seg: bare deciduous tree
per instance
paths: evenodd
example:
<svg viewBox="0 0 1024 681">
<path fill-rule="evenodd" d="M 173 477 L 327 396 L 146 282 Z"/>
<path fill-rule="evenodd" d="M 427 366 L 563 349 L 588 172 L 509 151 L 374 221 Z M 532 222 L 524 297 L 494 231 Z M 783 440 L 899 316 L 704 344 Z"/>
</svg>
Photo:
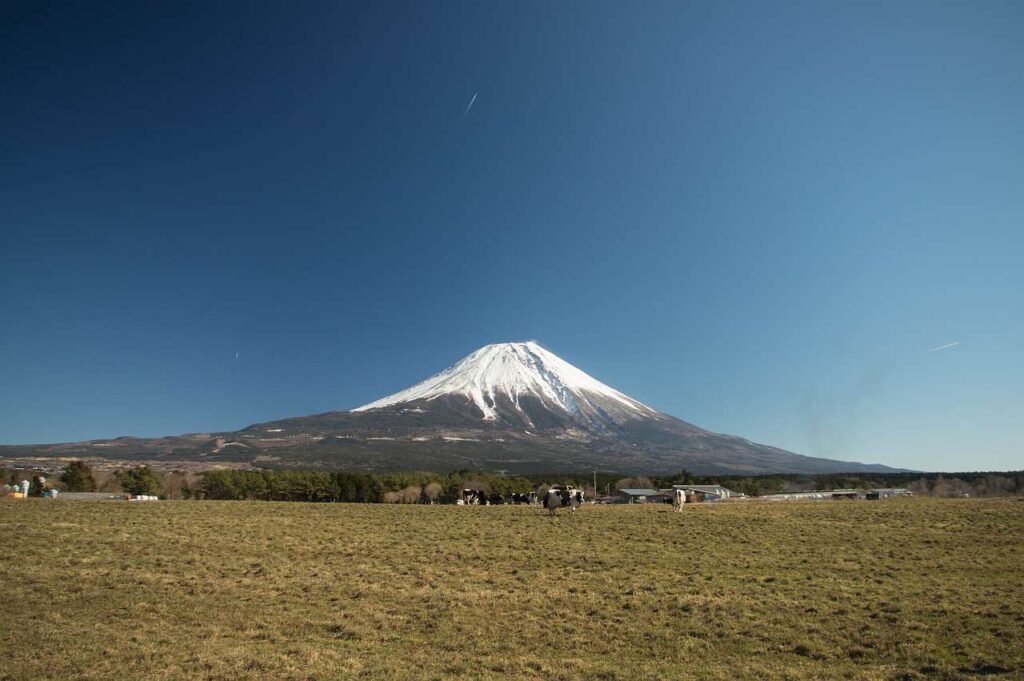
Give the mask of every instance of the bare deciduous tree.
<svg viewBox="0 0 1024 681">
<path fill-rule="evenodd" d="M 116 471 L 106 470 L 94 470 L 93 475 L 96 487 L 96 491 L 100 492 L 115 493 L 122 493 L 123 490 L 117 478 Z"/>
<path fill-rule="evenodd" d="M 464 487 L 468 489 L 479 490 L 488 493 L 492 491 L 491 483 L 487 481 L 475 479 L 471 479 L 464 482 Z"/>
<path fill-rule="evenodd" d="M 653 487 L 653 483 L 650 479 L 641 477 L 636 477 L 634 478 L 625 478 L 618 480 L 615 484 L 615 489 L 625 489 L 629 488 L 636 489 L 648 489 Z"/>
<path fill-rule="evenodd" d="M 401 503 L 419 503 L 422 493 L 422 487 L 418 485 L 411 485 L 402 489 L 399 493 Z"/>
<path fill-rule="evenodd" d="M 198 476 L 192 472 L 186 471 L 171 471 L 158 474 L 161 481 L 161 490 L 160 495 L 167 499 L 183 499 L 186 495 L 183 493 L 187 490 L 194 489 L 198 486 Z"/>
<path fill-rule="evenodd" d="M 424 487 L 424 494 L 431 502 L 435 502 L 440 497 L 444 490 L 444 487 L 437 481 L 427 483 Z"/>
</svg>

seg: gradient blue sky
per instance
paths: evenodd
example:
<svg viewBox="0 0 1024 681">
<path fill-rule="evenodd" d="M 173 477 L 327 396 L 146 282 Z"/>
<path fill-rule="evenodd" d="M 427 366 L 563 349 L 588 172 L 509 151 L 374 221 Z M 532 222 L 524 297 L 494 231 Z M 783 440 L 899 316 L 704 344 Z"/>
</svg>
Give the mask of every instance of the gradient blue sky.
<svg viewBox="0 0 1024 681">
<path fill-rule="evenodd" d="M 761 3 L 757 2 L 49 3 L 4 3 L 0 18 L 0 443 L 19 443 L 231 429 L 267 419 L 355 407 L 420 380 L 487 342 L 533 339 L 608 384 L 689 422 L 808 454 L 932 470 L 1020 469 L 1024 462 L 1024 6 L 1020 2 Z"/>
</svg>

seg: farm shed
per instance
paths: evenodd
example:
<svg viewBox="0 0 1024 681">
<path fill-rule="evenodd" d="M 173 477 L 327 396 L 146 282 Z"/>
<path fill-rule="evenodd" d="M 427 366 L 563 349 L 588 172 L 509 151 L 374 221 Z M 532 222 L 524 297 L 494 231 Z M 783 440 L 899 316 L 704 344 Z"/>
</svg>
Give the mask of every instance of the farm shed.
<svg viewBox="0 0 1024 681">
<path fill-rule="evenodd" d="M 794 492 L 771 494 L 763 495 L 758 498 L 763 500 L 774 501 L 805 500 L 822 500 L 831 499 L 832 491 L 805 491 L 803 492 Z"/>
<path fill-rule="evenodd" d="M 105 500 L 125 500 L 129 496 L 124 493 L 100 492 L 62 492 L 59 497 L 62 500 L 88 500 L 92 501 Z"/>
<path fill-rule="evenodd" d="M 912 496 L 913 494 L 909 489 L 903 488 L 876 488 L 867 490 L 865 494 L 865 499 L 874 500 L 897 496 Z"/>
<path fill-rule="evenodd" d="M 724 499 L 741 495 L 720 485 L 673 485 L 672 489 L 679 489 L 685 491 L 688 497 L 692 494 L 696 499 L 696 501 L 710 501 L 720 499 Z"/>
<path fill-rule="evenodd" d="M 616 493 L 616 501 L 619 503 L 661 503 L 664 499 L 664 495 L 656 489 L 644 488 L 627 488 L 623 489 L 618 489 Z"/>
</svg>

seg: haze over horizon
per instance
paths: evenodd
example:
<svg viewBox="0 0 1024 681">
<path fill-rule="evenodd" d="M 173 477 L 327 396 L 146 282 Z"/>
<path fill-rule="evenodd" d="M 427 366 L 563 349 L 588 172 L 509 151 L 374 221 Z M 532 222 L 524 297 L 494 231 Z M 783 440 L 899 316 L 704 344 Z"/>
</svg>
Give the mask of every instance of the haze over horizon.
<svg viewBox="0 0 1024 681">
<path fill-rule="evenodd" d="M 879 6 L 642 3 L 397 4 L 205 5 L 70 5 L 14 1 L 0 23 L 3 147 L 0 180 L 0 445 L 237 429 L 255 422 L 356 407 L 409 387 L 487 343 L 532 340 L 620 392 L 701 427 L 814 456 L 925 470 L 1021 469 L 1024 437 L 1024 128 L 1024 8 L 1018 3 L 901 3 Z"/>
</svg>

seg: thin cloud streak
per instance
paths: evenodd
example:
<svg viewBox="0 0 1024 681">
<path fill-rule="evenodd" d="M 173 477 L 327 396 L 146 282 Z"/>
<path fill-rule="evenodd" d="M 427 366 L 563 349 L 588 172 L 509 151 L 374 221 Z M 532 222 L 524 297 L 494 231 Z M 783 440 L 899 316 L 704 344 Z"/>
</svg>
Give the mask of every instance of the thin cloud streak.
<svg viewBox="0 0 1024 681">
<path fill-rule="evenodd" d="M 476 100 L 479 92 L 475 92 L 466 108 L 464 112 L 463 117 L 465 117 L 469 112 Z"/>
<path fill-rule="evenodd" d="M 951 348 L 959 345 L 960 344 L 959 340 L 954 342 L 950 343 L 936 347 L 926 351 L 925 355 L 926 354 L 935 352 Z"/>
</svg>

